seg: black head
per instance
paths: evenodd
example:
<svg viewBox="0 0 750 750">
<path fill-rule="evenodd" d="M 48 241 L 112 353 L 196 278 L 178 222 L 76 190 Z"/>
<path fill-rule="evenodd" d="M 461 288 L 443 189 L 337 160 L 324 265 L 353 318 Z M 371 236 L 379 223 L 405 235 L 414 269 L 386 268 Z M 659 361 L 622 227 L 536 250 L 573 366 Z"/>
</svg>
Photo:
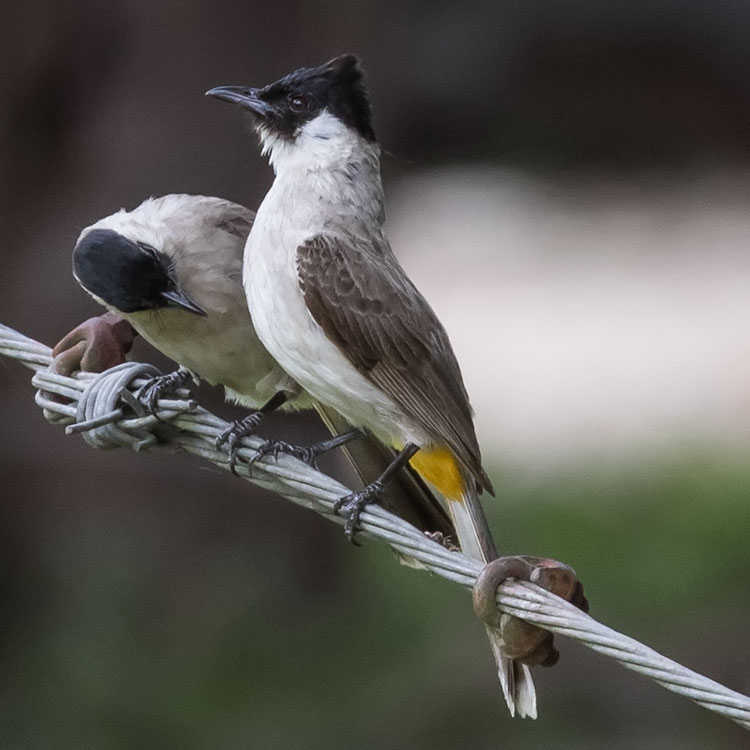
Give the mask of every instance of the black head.
<svg viewBox="0 0 750 750">
<path fill-rule="evenodd" d="M 168 257 L 146 244 L 133 241 L 114 231 L 106 229 L 94 229 L 86 234 L 73 250 L 73 268 L 75 277 L 85 289 L 119 312 L 128 313 L 170 307 L 179 307 L 195 314 L 206 315 L 180 288 Z"/>
<path fill-rule="evenodd" d="M 369 141 L 374 141 L 375 137 L 371 124 L 371 110 L 368 96 L 363 80 L 363 74 L 358 58 L 348 53 L 315 68 L 301 68 L 262 88 L 226 86 L 211 89 L 206 94 L 229 102 L 238 104 L 252 112 L 263 127 L 289 140 L 293 140 L 301 127 L 325 109 Z"/>
</svg>

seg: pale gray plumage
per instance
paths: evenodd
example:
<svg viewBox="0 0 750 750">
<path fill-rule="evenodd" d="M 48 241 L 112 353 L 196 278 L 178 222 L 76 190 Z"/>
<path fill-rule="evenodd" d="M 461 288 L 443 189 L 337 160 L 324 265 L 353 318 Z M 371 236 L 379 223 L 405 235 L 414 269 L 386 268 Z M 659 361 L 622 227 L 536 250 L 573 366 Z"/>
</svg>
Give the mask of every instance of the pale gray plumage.
<svg viewBox="0 0 750 750">
<path fill-rule="evenodd" d="M 157 249 L 170 258 L 183 290 L 208 314 L 203 317 L 175 308 L 164 307 L 152 310 L 125 312 L 99 298 L 102 304 L 129 322 L 149 343 L 195 376 L 213 385 L 223 385 L 227 398 L 253 410 L 261 406 L 280 390 L 300 391 L 257 339 L 247 307 L 241 282 L 242 248 L 253 222 L 255 213 L 235 203 L 217 198 L 179 194 L 171 194 L 157 198 L 149 198 L 131 211 L 122 210 L 98 221 L 81 232 L 78 244 L 94 229 L 108 229 Z M 310 408 L 310 401 L 302 394 L 285 408 Z"/>
</svg>

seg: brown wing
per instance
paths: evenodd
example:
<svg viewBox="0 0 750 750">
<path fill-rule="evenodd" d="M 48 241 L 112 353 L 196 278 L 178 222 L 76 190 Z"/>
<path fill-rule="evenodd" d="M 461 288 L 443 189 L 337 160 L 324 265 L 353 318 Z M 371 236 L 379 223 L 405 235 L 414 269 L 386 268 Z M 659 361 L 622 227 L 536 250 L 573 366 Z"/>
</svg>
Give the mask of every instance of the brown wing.
<svg viewBox="0 0 750 750">
<path fill-rule="evenodd" d="M 490 481 L 483 470 L 470 407 L 460 370 L 446 333 L 429 304 L 409 280 L 384 238 L 377 243 L 339 234 L 320 234 L 308 240 L 297 249 L 297 274 L 307 307 L 326 334 L 361 372 L 384 391 L 427 431 L 436 443 L 447 445 L 482 487 L 492 492 Z"/>
</svg>

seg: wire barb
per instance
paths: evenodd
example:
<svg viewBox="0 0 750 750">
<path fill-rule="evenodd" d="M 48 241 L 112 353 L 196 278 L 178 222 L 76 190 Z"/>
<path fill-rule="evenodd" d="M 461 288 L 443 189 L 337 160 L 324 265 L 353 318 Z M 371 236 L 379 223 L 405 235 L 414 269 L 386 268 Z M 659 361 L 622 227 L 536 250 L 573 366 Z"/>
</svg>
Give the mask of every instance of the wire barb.
<svg viewBox="0 0 750 750">
<path fill-rule="evenodd" d="M 72 378 L 45 371 L 52 362 L 51 349 L 0 323 L 0 353 L 35 371 L 32 382 L 38 389 L 36 400 L 50 422 L 68 424 L 67 434 L 81 433 L 96 447 L 128 445 L 136 450 L 147 448 L 164 439 L 159 431 L 167 420 L 174 429 L 167 435 L 170 444 L 228 469 L 228 455 L 215 448 L 216 439 L 229 424 L 189 401 L 159 401 L 157 416 L 129 416 L 130 408 L 119 399 L 122 388 L 137 388 L 145 382 L 143 374 L 152 370 L 151 366 L 130 363 L 97 375 L 76 372 Z M 499 586 L 496 601 L 499 608 L 505 613 L 577 641 L 702 706 L 750 730 L 750 699 L 657 653 L 645 645 L 602 624 L 562 598 L 528 581 L 507 581 Z M 274 462 L 256 462 L 251 473 L 247 463 L 255 457 L 264 441 L 254 436 L 242 439 L 237 470 L 242 477 L 289 500 L 317 512 L 340 524 L 344 521 L 332 511 L 336 502 L 352 490 L 292 456 L 280 455 Z M 415 559 L 426 569 L 471 590 L 484 566 L 446 547 L 377 505 L 369 505 L 362 511 L 359 521 L 363 536 L 379 540 Z M 73 404 L 56 400 L 55 396 L 70 400 Z"/>
</svg>

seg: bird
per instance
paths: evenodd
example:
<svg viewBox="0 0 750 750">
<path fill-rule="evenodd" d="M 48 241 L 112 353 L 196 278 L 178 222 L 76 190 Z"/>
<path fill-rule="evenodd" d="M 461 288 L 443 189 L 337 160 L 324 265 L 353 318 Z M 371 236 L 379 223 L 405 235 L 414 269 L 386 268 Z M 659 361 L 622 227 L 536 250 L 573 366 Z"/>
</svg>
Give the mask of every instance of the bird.
<svg viewBox="0 0 750 750">
<path fill-rule="evenodd" d="M 153 412 L 158 396 L 184 384 L 191 376 L 224 387 L 227 399 L 253 410 L 248 417 L 233 424 L 220 441 L 230 440 L 230 465 L 234 469 L 239 438 L 256 430 L 263 416 L 277 408 L 310 408 L 311 404 L 299 387 L 282 371 L 255 336 L 246 335 L 252 325 L 243 296 L 239 295 L 241 263 L 236 250 L 248 233 L 255 214 L 238 204 L 210 197 L 173 194 L 145 200 L 132 211 L 121 210 L 82 230 L 73 252 L 73 274 L 80 285 L 105 307 L 130 323 L 149 343 L 179 364 L 179 371 L 151 380 L 138 395 Z"/>
<path fill-rule="evenodd" d="M 109 311 L 105 315 L 76 328 L 54 350 L 62 360 L 71 349 L 87 342 L 78 355 L 103 352 L 101 358 L 111 362 L 125 357 L 133 338 L 121 327 L 125 321 L 149 343 L 180 366 L 178 372 L 153 379 L 139 396 L 153 407 L 158 396 L 185 383 L 191 376 L 224 388 L 226 399 L 252 410 L 250 416 L 266 414 L 274 408 L 297 410 L 315 408 L 334 437 L 313 446 L 300 447 L 283 441 L 268 440 L 262 453 L 289 452 L 311 463 L 322 452 L 341 445 L 361 479 L 389 464 L 393 453 L 347 424 L 337 412 L 315 401 L 288 376 L 259 341 L 249 313 L 241 280 L 243 249 L 254 220 L 254 211 L 225 199 L 207 196 L 171 194 L 147 199 L 131 210 L 122 209 L 82 230 L 73 250 L 73 273 L 80 286 Z M 449 538 L 454 531 L 429 490 L 414 473 L 392 490 L 385 506 L 422 530 Z M 239 421 L 239 435 L 248 424 L 247 418 Z"/>
<path fill-rule="evenodd" d="M 448 335 L 431 307 L 401 267 L 384 232 L 384 199 L 380 171 L 380 147 L 373 130 L 371 106 L 359 58 L 347 53 L 318 66 L 300 68 L 263 87 L 217 86 L 205 94 L 247 109 L 275 178 L 259 207 L 244 251 L 243 284 L 258 337 L 287 374 L 318 402 L 334 409 L 351 425 L 362 429 L 398 453 L 392 463 L 362 489 L 338 500 L 337 509 L 347 518 L 346 531 L 354 535 L 362 508 L 378 499 L 404 467 L 411 466 L 438 494 L 451 519 L 462 552 L 486 563 L 498 556 L 479 498 L 481 492 L 495 493 L 483 467 L 469 399 Z M 536 698 L 529 667 L 506 657 L 499 632 L 487 629 L 508 709 L 522 716 L 536 716 Z"/>
</svg>

